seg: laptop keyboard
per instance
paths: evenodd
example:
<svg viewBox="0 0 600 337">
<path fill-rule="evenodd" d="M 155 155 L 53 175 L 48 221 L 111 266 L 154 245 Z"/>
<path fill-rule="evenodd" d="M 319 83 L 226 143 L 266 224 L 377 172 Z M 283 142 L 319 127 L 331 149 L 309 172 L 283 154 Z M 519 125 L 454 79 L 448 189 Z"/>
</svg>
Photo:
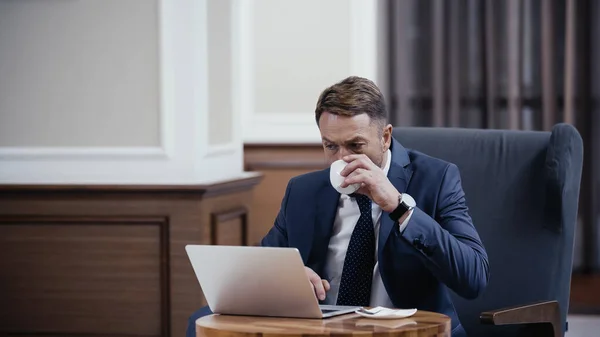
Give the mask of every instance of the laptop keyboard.
<svg viewBox="0 0 600 337">
<path fill-rule="evenodd" d="M 332 312 L 339 311 L 339 309 L 335 310 L 336 309 L 321 309 L 321 312 L 325 314 L 328 313 Z"/>
</svg>

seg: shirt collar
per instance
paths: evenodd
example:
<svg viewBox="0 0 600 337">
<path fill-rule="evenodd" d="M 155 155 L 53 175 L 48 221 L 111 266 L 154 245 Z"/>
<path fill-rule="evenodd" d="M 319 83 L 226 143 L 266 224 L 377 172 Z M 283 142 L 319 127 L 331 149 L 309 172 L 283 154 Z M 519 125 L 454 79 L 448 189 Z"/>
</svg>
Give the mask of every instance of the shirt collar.
<svg viewBox="0 0 600 337">
<path fill-rule="evenodd" d="M 383 170 L 385 175 L 387 176 L 391 165 L 391 152 L 389 148 L 386 152 L 386 156 L 385 160 L 386 160 Z"/>
</svg>

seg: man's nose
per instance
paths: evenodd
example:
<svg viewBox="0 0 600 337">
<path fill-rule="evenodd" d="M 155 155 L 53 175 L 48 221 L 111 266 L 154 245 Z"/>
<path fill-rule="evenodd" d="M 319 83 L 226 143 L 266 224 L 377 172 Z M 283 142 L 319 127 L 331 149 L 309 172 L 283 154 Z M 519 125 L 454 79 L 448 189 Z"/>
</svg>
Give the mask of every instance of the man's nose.
<svg viewBox="0 0 600 337">
<path fill-rule="evenodd" d="M 336 160 L 340 160 L 344 157 L 351 154 L 345 147 L 340 147 L 339 151 L 338 151 L 336 156 Z"/>
</svg>

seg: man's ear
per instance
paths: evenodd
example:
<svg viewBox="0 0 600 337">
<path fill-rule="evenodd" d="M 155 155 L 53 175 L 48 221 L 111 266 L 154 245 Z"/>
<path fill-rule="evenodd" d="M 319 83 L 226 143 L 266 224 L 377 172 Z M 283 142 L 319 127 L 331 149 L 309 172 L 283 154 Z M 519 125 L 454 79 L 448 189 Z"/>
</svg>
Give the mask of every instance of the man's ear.
<svg viewBox="0 0 600 337">
<path fill-rule="evenodd" d="M 387 124 L 383 129 L 383 133 L 382 137 L 383 143 L 383 152 L 387 151 L 390 148 L 391 144 L 392 136 L 392 132 L 393 128 L 391 124 Z"/>
</svg>

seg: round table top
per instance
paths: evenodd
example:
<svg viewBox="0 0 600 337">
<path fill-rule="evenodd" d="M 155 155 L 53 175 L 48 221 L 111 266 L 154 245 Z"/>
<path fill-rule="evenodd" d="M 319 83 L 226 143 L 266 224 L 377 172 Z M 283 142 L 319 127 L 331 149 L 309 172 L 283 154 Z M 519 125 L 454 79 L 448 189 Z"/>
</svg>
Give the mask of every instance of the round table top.
<svg viewBox="0 0 600 337">
<path fill-rule="evenodd" d="M 196 336 L 201 337 L 215 337 L 284 336 L 288 337 L 297 336 L 338 336 L 357 335 L 379 337 L 402 337 L 406 336 L 419 337 L 451 336 L 451 321 L 449 317 L 442 314 L 425 311 L 418 311 L 415 315 L 407 318 L 386 320 L 366 318 L 354 313 L 342 315 L 324 319 L 304 319 L 248 316 L 218 315 L 211 315 L 200 318 L 196 321 Z"/>
</svg>

